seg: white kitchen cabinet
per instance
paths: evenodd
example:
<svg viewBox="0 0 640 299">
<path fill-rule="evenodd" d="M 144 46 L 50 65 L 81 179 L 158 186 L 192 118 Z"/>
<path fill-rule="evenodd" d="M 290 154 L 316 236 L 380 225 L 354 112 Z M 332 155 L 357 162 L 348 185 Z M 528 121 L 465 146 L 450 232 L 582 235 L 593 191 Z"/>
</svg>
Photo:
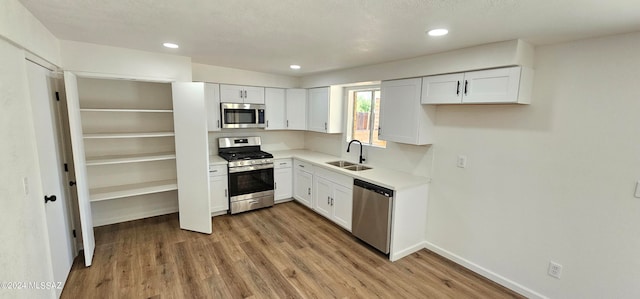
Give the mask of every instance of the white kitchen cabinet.
<svg viewBox="0 0 640 299">
<path fill-rule="evenodd" d="M 506 103 L 529 104 L 531 95 L 533 76 L 533 70 L 525 67 L 511 67 L 444 75 L 424 77 L 421 101 L 424 104 L 469 104 L 492 103 Z"/>
<path fill-rule="evenodd" d="M 286 103 L 285 90 L 278 88 L 265 88 L 265 104 L 266 106 L 265 111 L 266 125 L 265 130 L 282 130 L 286 129 Z"/>
<path fill-rule="evenodd" d="M 435 107 L 427 105 L 421 105 L 421 92 L 422 82 L 421 78 L 408 79 L 384 81 L 381 84 L 381 100 L 379 130 L 379 139 L 402 143 L 418 145 L 432 144 L 434 139 Z"/>
<path fill-rule="evenodd" d="M 275 159 L 274 162 L 274 198 L 276 202 L 281 202 L 291 198 L 293 195 L 293 182 L 292 159 Z"/>
<path fill-rule="evenodd" d="M 313 173 L 314 169 L 312 165 L 298 160 L 294 160 L 294 170 L 293 168 L 294 178 L 293 182 L 294 186 L 293 188 L 294 192 L 294 199 L 310 208 L 313 208 L 312 201 Z"/>
<path fill-rule="evenodd" d="M 248 86 L 232 85 L 220 84 L 220 101 L 226 103 L 242 103 L 261 104 L 265 104 L 265 88 L 263 87 Z"/>
<path fill-rule="evenodd" d="M 286 89 L 286 126 L 288 130 L 307 130 L 307 89 Z"/>
<path fill-rule="evenodd" d="M 211 210 L 211 215 L 223 213 L 229 209 L 228 186 L 227 165 L 219 165 L 217 166 L 209 166 L 209 179 L 210 183 L 209 190 Z"/>
<path fill-rule="evenodd" d="M 194 83 L 195 86 L 202 85 L 204 90 L 205 100 L 205 104 L 207 112 L 207 127 L 208 131 L 221 131 L 220 108 L 220 88 L 219 84 L 203 83 Z"/>
<path fill-rule="evenodd" d="M 335 86 L 327 87 L 313 88 L 308 90 L 308 113 L 307 111 L 308 123 L 307 130 L 326 133 L 342 133 L 342 129 L 343 121 L 342 117 L 343 113 L 342 88 Z"/>
<path fill-rule="evenodd" d="M 349 231 L 352 229 L 352 191 L 353 179 L 349 177 L 322 169 L 316 172 L 314 176 L 314 193 L 313 210 L 331 220 Z"/>
</svg>

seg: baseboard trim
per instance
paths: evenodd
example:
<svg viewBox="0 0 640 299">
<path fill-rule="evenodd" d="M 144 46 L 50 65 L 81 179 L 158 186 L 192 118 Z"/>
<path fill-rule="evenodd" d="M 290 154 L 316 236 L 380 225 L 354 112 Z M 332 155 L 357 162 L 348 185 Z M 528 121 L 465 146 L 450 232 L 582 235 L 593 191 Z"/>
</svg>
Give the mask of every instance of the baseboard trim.
<svg viewBox="0 0 640 299">
<path fill-rule="evenodd" d="M 418 251 L 426 247 L 426 242 L 421 242 L 409 247 L 404 249 L 400 251 L 389 255 L 389 259 L 393 262 L 402 258 Z"/>
<path fill-rule="evenodd" d="M 549 298 L 513 281 L 470 261 L 459 256 L 436 245 L 429 242 L 424 242 L 425 248 L 438 254 L 470 270 L 480 275 L 528 298 L 548 299 Z"/>
<path fill-rule="evenodd" d="M 94 227 L 108 225 L 123 222 L 141 219 L 163 215 L 179 212 L 177 207 L 168 207 L 170 208 L 156 209 L 158 210 L 147 211 L 140 213 L 123 215 L 115 217 L 111 217 L 94 222 Z"/>
</svg>

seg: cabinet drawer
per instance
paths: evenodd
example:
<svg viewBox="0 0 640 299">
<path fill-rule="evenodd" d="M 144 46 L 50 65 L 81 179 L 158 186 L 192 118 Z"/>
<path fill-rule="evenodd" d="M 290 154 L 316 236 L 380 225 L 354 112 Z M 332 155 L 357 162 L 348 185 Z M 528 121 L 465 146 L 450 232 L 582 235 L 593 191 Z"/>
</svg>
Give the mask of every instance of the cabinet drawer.
<svg viewBox="0 0 640 299">
<path fill-rule="evenodd" d="M 312 164 L 302 161 L 298 160 L 294 160 L 294 169 L 297 169 L 305 171 L 313 174 L 314 170 L 314 168 Z"/>
<path fill-rule="evenodd" d="M 291 168 L 293 163 L 292 160 L 293 159 L 277 159 L 275 160 L 274 161 L 274 167 L 275 169 L 286 168 Z"/>
<path fill-rule="evenodd" d="M 227 175 L 227 165 L 209 165 L 209 174 L 210 176 L 214 176 Z"/>
</svg>

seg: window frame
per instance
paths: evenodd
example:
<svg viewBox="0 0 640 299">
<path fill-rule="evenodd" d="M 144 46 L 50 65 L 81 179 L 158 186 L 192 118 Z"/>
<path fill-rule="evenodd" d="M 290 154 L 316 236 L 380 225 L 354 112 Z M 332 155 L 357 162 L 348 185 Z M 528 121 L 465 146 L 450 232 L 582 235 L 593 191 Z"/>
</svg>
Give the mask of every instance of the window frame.
<svg viewBox="0 0 640 299">
<path fill-rule="evenodd" d="M 356 98 L 355 97 L 357 92 L 370 91 L 372 95 L 369 123 L 369 143 L 362 142 L 363 146 L 368 146 L 376 148 L 386 148 L 386 140 L 384 146 L 373 144 L 374 136 L 374 130 L 373 126 L 375 123 L 375 117 L 380 117 L 380 113 L 377 114 L 374 112 L 377 106 L 375 102 L 375 93 L 376 91 L 381 93 L 381 84 L 376 84 L 374 85 L 369 85 L 357 86 L 345 88 L 345 91 L 347 99 L 347 110 L 348 108 L 347 127 L 346 142 L 353 140 L 354 136 L 354 126 L 353 128 L 355 111 L 358 107 L 355 107 Z M 379 101 L 383 101 L 381 97 Z"/>
</svg>

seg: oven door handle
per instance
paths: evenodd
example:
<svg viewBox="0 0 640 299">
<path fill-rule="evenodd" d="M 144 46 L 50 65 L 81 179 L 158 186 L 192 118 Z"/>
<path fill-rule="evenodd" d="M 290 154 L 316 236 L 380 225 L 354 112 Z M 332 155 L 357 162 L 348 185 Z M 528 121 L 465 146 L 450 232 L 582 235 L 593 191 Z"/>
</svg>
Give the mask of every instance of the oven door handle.
<svg viewBox="0 0 640 299">
<path fill-rule="evenodd" d="M 247 166 L 233 167 L 229 167 L 229 173 L 247 172 L 248 171 L 261 170 L 265 169 L 274 168 L 273 162 L 268 164 L 254 165 Z"/>
</svg>

